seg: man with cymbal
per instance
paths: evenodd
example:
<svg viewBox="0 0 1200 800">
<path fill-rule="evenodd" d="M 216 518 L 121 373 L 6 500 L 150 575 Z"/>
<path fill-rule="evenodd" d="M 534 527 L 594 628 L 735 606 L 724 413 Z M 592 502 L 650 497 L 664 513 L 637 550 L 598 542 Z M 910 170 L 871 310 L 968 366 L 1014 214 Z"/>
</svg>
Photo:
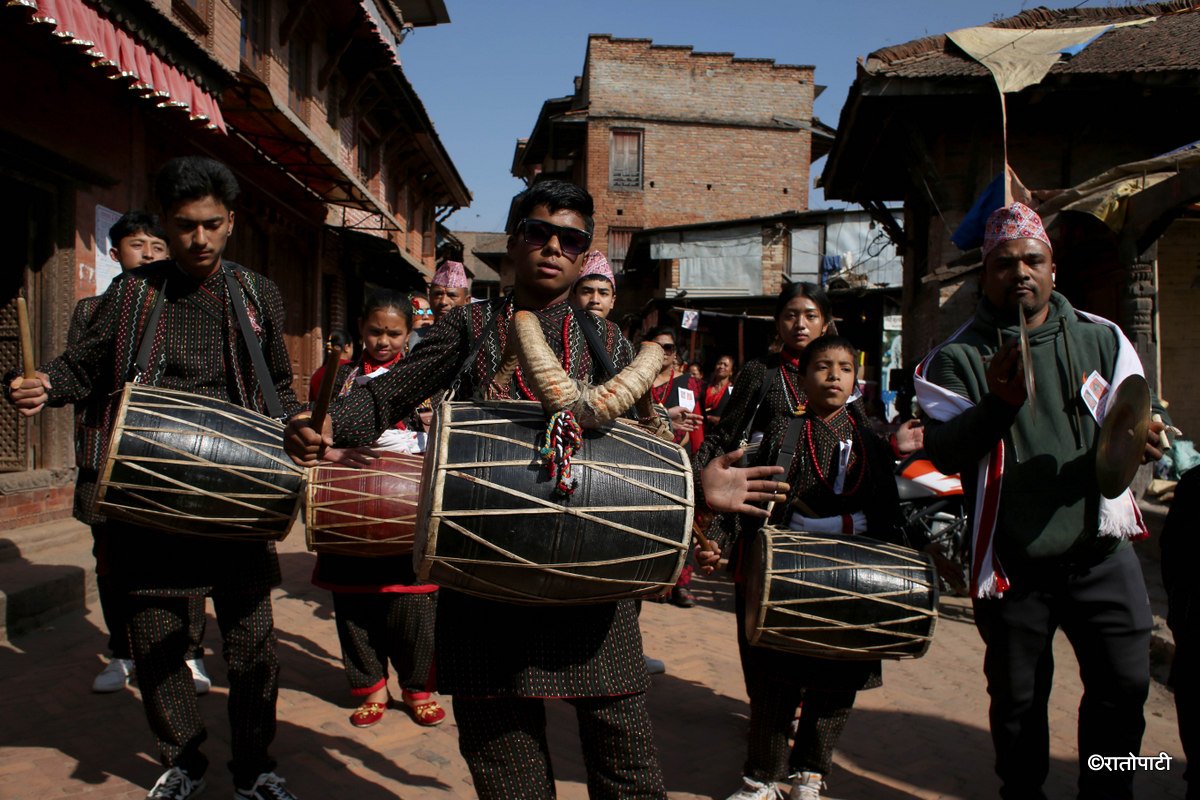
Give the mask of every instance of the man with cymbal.
<svg viewBox="0 0 1200 800">
<path fill-rule="evenodd" d="M 1127 483 L 1105 491 L 1108 463 L 1096 464 L 1103 419 L 1118 414 L 1117 389 L 1126 378 L 1143 374 L 1133 346 L 1112 322 L 1077 310 L 1054 289 L 1055 267 L 1051 244 L 1039 215 L 1022 203 L 1010 203 L 988 217 L 983 248 L 982 296 L 973 317 L 918 365 L 917 396 L 930 421 L 924 445 L 938 470 L 962 473 L 972 509 L 972 591 L 976 624 L 986 646 L 984 665 L 991 702 L 989 714 L 1002 798 L 1041 799 L 1049 763 L 1048 701 L 1053 677 L 1052 640 L 1060 625 L 1077 653 L 1084 690 L 1079 713 L 1079 797 L 1132 797 L 1132 772 L 1090 769 L 1089 757 L 1138 755 L 1144 728 L 1143 707 L 1148 691 L 1151 614 L 1139 563 L 1129 541 L 1147 534 Z M 1129 461 L 1157 461 L 1161 422 L 1135 427 L 1140 439 Z"/>
</svg>

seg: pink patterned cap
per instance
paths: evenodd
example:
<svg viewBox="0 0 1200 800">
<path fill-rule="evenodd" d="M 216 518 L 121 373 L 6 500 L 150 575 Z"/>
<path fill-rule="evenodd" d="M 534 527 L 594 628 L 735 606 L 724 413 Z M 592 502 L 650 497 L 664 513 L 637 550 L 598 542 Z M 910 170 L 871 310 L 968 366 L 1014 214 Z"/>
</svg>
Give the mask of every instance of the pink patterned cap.
<svg viewBox="0 0 1200 800">
<path fill-rule="evenodd" d="M 463 263 L 449 260 L 443 263 L 434 274 L 431 284 L 453 289 L 470 289 L 470 281 L 467 277 Z"/>
<path fill-rule="evenodd" d="M 592 250 L 586 254 L 577 282 L 585 278 L 597 277 L 606 279 L 615 286 L 615 277 L 609 263 L 603 253 L 598 250 Z"/>
<path fill-rule="evenodd" d="M 986 224 L 982 251 L 983 259 L 997 246 L 1006 241 L 1025 238 L 1038 240 L 1050 247 L 1052 246 L 1040 216 L 1029 207 L 1019 202 L 1013 202 L 1011 205 L 997 209 L 990 215 Z"/>
</svg>

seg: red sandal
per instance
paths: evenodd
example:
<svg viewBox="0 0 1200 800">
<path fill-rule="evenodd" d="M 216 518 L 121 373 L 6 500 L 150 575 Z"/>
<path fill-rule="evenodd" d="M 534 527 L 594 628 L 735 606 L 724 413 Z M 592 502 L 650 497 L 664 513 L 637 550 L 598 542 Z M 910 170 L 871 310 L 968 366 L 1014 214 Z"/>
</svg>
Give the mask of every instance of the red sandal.
<svg viewBox="0 0 1200 800">
<path fill-rule="evenodd" d="M 402 690 L 402 700 L 415 722 L 420 725 L 429 727 L 438 725 L 445 720 L 446 713 L 436 700 L 431 699 L 431 694 L 427 692 L 412 692 L 408 690 Z"/>
<path fill-rule="evenodd" d="M 353 712 L 349 719 L 352 725 L 356 727 L 363 728 L 369 727 L 379 722 L 387 708 L 391 698 L 384 702 L 364 702 Z"/>
</svg>

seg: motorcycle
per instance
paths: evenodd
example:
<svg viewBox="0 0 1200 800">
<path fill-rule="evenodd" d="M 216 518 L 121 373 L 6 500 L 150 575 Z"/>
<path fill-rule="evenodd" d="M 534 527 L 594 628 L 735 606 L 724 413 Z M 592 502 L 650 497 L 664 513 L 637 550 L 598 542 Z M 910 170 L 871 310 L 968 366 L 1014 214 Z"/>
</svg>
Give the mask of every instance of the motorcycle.
<svg viewBox="0 0 1200 800">
<path fill-rule="evenodd" d="M 895 477 L 904 522 L 903 529 L 910 546 L 930 552 L 938 569 L 942 590 L 960 596 L 969 594 L 969 538 L 970 526 L 961 481 L 958 475 L 947 475 L 939 471 L 921 450 L 898 462 Z"/>
</svg>

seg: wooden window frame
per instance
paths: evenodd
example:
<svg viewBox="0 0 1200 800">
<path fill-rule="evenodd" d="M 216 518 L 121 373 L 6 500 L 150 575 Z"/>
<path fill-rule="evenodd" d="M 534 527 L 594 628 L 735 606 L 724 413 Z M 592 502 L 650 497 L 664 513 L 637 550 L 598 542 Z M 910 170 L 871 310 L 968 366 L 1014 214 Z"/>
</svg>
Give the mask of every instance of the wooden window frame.
<svg viewBox="0 0 1200 800">
<path fill-rule="evenodd" d="M 288 106 L 303 122 L 308 123 L 308 109 L 312 91 L 311 72 L 311 61 L 312 45 L 308 38 L 294 34 L 288 44 Z M 296 53 L 303 53 L 303 61 L 301 65 L 303 73 L 299 81 L 294 73 L 297 66 Z"/>
<path fill-rule="evenodd" d="M 610 134 L 609 188 L 614 191 L 642 191 L 644 183 L 644 130 L 631 128 L 612 128 Z M 617 149 L 618 141 L 624 137 L 636 137 L 637 172 L 617 172 Z"/>
<path fill-rule="evenodd" d="M 211 8 L 211 0 L 172 0 L 171 5 L 173 13 L 182 20 L 189 29 L 201 36 L 207 36 L 210 30 Z"/>
<path fill-rule="evenodd" d="M 239 38 L 240 62 L 243 68 L 264 79 L 267 75 L 267 67 L 270 43 L 270 0 L 241 0 L 239 8 L 241 16 Z M 247 7 L 255 5 L 262 11 L 257 30 L 247 33 Z"/>
</svg>

